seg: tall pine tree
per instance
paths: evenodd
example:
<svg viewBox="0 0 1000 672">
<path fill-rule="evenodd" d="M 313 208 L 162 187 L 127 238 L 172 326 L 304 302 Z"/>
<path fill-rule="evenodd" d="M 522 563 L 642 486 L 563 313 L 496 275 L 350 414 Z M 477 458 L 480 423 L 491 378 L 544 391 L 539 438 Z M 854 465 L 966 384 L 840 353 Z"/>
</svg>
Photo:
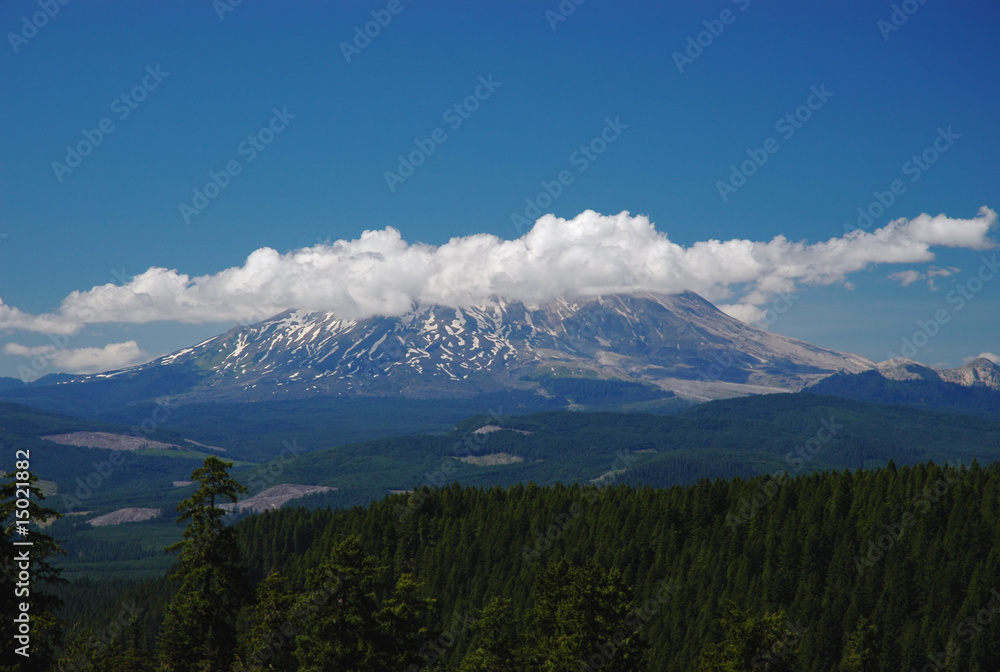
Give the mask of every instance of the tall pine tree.
<svg viewBox="0 0 1000 672">
<path fill-rule="evenodd" d="M 199 490 L 176 506 L 180 514 L 178 522 L 188 521 L 183 540 L 169 547 L 168 551 L 180 551 L 179 562 L 173 577 L 181 581 L 180 589 L 166 609 L 159 645 L 159 656 L 162 670 L 173 672 L 221 672 L 228 669 L 233 661 L 236 642 L 236 616 L 247 587 L 245 576 L 240 560 L 235 531 L 223 522 L 227 512 L 218 505 L 225 502 L 234 503 L 247 489 L 227 473 L 233 464 L 210 455 L 204 462 L 203 466 L 192 473 L 192 479 L 200 484 Z"/>
</svg>

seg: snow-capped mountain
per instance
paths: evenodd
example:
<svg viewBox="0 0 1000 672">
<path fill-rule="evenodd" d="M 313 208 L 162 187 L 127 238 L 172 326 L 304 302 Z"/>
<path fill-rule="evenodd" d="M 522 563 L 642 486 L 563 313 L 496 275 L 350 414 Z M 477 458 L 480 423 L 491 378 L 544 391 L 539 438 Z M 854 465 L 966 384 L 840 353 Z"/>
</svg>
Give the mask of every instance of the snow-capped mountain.
<svg viewBox="0 0 1000 672">
<path fill-rule="evenodd" d="M 199 380 L 188 393 L 201 397 L 263 398 L 278 395 L 397 395 L 418 397 L 468 395 L 504 389 L 537 387 L 537 377 L 549 375 L 583 375 L 647 382 L 688 397 L 703 399 L 759 392 L 795 390 L 836 371 L 858 372 L 875 366 L 864 357 L 836 352 L 761 330 L 727 316 L 698 295 L 689 292 L 677 295 L 652 294 L 614 295 L 576 300 L 560 299 L 543 306 L 497 300 L 489 305 L 464 308 L 422 306 L 403 316 L 347 320 L 330 313 L 291 310 L 250 326 L 239 326 L 215 338 L 136 367 L 98 375 L 77 377 L 74 382 L 113 378 L 138 378 L 166 369 L 186 372 Z"/>
<path fill-rule="evenodd" d="M 981 386 L 988 387 L 1000 391 L 1000 366 L 988 359 L 982 357 L 973 360 L 960 367 L 938 371 L 941 377 L 946 382 L 951 382 L 970 387 Z"/>
<path fill-rule="evenodd" d="M 985 358 L 977 358 L 960 367 L 945 369 L 934 369 L 907 358 L 897 357 L 877 364 L 876 368 L 884 378 L 892 380 L 920 380 L 953 383 L 968 387 L 986 387 L 1000 391 L 1000 366 Z"/>
<path fill-rule="evenodd" d="M 898 357 L 880 362 L 875 366 L 877 370 L 885 379 L 902 381 L 907 380 L 917 380 L 942 381 L 941 375 L 936 370 L 906 357 Z"/>
</svg>

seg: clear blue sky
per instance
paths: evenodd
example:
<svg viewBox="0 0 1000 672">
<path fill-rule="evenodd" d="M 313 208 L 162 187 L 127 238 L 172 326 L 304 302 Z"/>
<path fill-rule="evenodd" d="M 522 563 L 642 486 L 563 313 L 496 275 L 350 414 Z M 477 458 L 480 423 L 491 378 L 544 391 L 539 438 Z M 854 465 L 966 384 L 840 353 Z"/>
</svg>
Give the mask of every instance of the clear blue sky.
<svg viewBox="0 0 1000 672">
<path fill-rule="evenodd" d="M 363 230 L 396 227 L 407 241 L 438 245 L 479 231 L 517 239 L 511 216 L 563 169 L 575 178 L 545 211 L 570 219 L 585 210 L 646 215 L 677 244 L 737 238 L 822 241 L 834 237 L 896 179 L 907 188 L 872 226 L 925 213 L 971 219 L 982 205 L 998 209 L 1000 138 L 1000 2 L 928 0 L 891 33 L 892 2 L 802 3 L 716 0 L 712 2 L 628 3 L 588 0 L 552 28 L 559 2 L 285 2 L 248 0 L 219 16 L 224 1 L 68 2 L 34 32 L 23 23 L 41 10 L 37 1 L 7 0 L 0 13 L 0 298 L 31 315 L 56 311 L 65 296 L 158 266 L 200 276 L 243 264 L 248 254 L 264 246 L 283 252 L 329 240 L 357 238 Z M 850 285 L 808 286 L 772 330 L 879 360 L 939 308 L 951 310 L 951 319 L 915 358 L 954 365 L 982 351 L 999 352 L 1000 282 L 987 281 L 960 312 L 945 297 L 980 268 L 983 251 L 936 247 L 934 264 L 880 265 L 849 275 Z M 93 324 L 72 337 L 71 349 L 134 339 L 149 356 L 172 351 L 232 326 L 220 323 Z M 384 174 L 438 127 L 448 136 L 413 174 L 390 191 Z M 718 182 L 771 136 L 781 145 L 744 185 L 721 199 Z M 240 170 L 203 211 L 186 221 L 177 207 L 233 160 Z M 607 117 L 629 126 L 583 172 L 570 157 L 602 131 Z M 115 127 L 71 173 L 52 167 L 105 118 Z M 806 102 L 813 86 L 834 92 L 787 140 L 774 123 Z M 931 146 L 941 127 L 961 136 L 912 183 L 904 163 Z M 239 144 L 271 122 L 274 108 L 294 116 L 250 162 Z M 489 75 L 499 84 L 456 129 L 442 113 L 472 95 Z M 392 20 L 347 62 L 341 45 L 373 19 L 372 11 Z M 924 274 L 930 266 L 961 269 L 935 279 L 936 292 L 923 279 L 903 286 L 886 276 L 908 268 Z M 721 30 L 680 72 L 675 59 L 701 31 Z M 12 329 L 0 332 L 0 342 L 37 346 L 50 342 L 45 335 Z M 14 375 L 24 357 L 0 353 L 0 375 Z M 141 103 L 120 99 L 145 81 Z"/>
</svg>

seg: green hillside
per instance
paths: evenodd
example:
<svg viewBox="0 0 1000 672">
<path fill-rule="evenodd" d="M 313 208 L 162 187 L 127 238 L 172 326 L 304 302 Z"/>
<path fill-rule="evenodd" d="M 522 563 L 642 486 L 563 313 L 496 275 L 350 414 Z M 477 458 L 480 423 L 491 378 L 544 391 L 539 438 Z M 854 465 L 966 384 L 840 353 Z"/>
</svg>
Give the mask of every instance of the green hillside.
<svg viewBox="0 0 1000 672">
<path fill-rule="evenodd" d="M 331 648 L 339 641 L 337 615 L 349 611 L 364 620 L 405 573 L 418 583 L 414 597 L 434 602 L 414 626 L 425 628 L 414 639 L 401 630 L 392 648 L 409 641 L 411 669 L 498 669 L 541 670 L 581 670 L 598 651 L 605 657 L 599 669 L 658 670 L 775 670 L 908 672 L 940 661 L 940 669 L 986 671 L 1000 667 L 1000 510 L 1000 467 L 954 469 L 925 465 L 801 476 L 774 486 L 768 478 L 707 481 L 669 489 L 570 486 L 493 488 L 450 487 L 421 493 L 417 507 L 404 495 L 345 511 L 291 509 L 252 518 L 235 526 L 239 547 L 254 584 L 276 570 L 284 577 L 244 604 L 237 653 L 272 670 L 320 669 L 306 638 L 319 626 Z M 173 585 L 159 581 L 143 585 L 99 611 L 107 618 L 132 599 L 142 602 L 143 645 L 154 645 L 157 624 Z M 370 602 L 321 601 L 323 575 L 355 576 L 362 566 L 375 573 Z M 645 660 L 620 667 L 609 644 L 619 635 L 634 636 Z M 733 521 L 746 500 L 760 500 L 750 519 Z M 261 623 L 280 635 L 260 650 Z M 562 639 L 575 631 L 573 623 L 592 623 L 585 638 Z M 358 551 L 349 552 L 352 534 L 359 540 Z"/>
<path fill-rule="evenodd" d="M 250 465 L 237 460 L 233 474 L 249 487 L 251 495 L 281 483 L 329 486 L 337 490 L 305 498 L 296 503 L 310 508 L 363 506 L 396 492 L 458 483 L 483 487 L 531 482 L 540 485 L 579 483 L 646 485 L 664 487 L 717 478 L 749 477 L 784 472 L 792 476 L 825 470 L 876 468 L 894 460 L 896 464 L 993 462 L 1000 453 L 1000 424 L 966 416 L 871 404 L 815 395 L 773 395 L 711 402 L 674 416 L 594 412 L 546 412 L 523 416 L 481 415 L 462 420 L 445 433 L 396 437 L 338 446 L 336 434 L 328 434 L 327 448 L 303 445 L 294 432 L 278 442 L 270 459 Z M 71 551 L 62 562 L 72 577 L 151 576 L 162 572 L 168 560 L 147 538 L 177 540 L 181 529 L 173 521 L 175 504 L 191 493 L 193 486 L 175 487 L 173 481 L 186 481 L 208 451 L 137 451 L 124 456 L 106 450 L 65 447 L 15 434 L 8 437 L 11 445 L 33 447 L 38 475 L 57 484 L 58 493 L 48 501 L 64 512 L 90 513 L 70 516 L 52 525 L 52 532 Z M 124 507 L 159 508 L 166 513 L 161 519 L 96 531 L 85 520 Z M 79 421 L 39 413 L 31 420 L 47 430 L 49 421 L 70 430 Z M 112 458 L 120 460 L 109 473 L 107 468 Z M 476 432 L 492 425 L 496 431 Z"/>
</svg>

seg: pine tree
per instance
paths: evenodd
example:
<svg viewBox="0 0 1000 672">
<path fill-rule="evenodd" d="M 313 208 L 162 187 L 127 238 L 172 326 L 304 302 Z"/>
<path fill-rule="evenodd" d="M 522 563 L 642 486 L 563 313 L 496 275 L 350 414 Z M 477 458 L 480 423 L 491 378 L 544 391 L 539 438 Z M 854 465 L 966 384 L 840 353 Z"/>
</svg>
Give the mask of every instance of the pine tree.
<svg viewBox="0 0 1000 672">
<path fill-rule="evenodd" d="M 759 617 L 752 616 L 750 612 L 742 610 L 730 601 L 721 620 L 726 637 L 721 644 L 710 642 L 703 647 L 697 672 L 742 672 L 746 670 L 759 670 L 763 672 L 793 672 L 796 668 L 796 655 L 802 633 L 789 627 L 785 612 L 768 613 Z"/>
<path fill-rule="evenodd" d="M 406 670 L 411 665 L 422 667 L 425 662 L 417 654 L 431 633 L 421 625 L 433 601 L 417 596 L 417 586 L 406 573 L 393 583 L 387 566 L 363 551 L 359 535 L 355 535 L 337 545 L 320 568 L 311 572 L 306 592 L 295 606 L 293 617 L 297 630 L 295 655 L 300 665 L 299 672 L 325 672 L 329 670 L 349 670 L 353 672 L 379 672 L 391 670 Z"/>
<path fill-rule="evenodd" d="M 258 587 L 251 618 L 241 637 L 239 658 L 233 672 L 257 672 L 262 670 L 294 672 L 298 666 L 293 656 L 294 644 L 294 626 L 291 619 L 295 596 L 287 592 L 285 578 L 278 572 L 267 577 Z"/>
<path fill-rule="evenodd" d="M 611 672 L 632 672 L 645 669 L 640 660 L 645 648 L 637 629 L 643 621 L 634 610 L 620 573 L 617 569 L 606 570 L 591 562 L 582 567 L 572 567 L 563 560 L 541 572 L 535 587 L 535 606 L 529 617 L 530 629 L 525 654 L 528 668 L 549 672 L 578 672 L 583 669 Z"/>
<path fill-rule="evenodd" d="M 842 672 L 877 672 L 878 668 L 877 653 L 877 632 L 875 626 L 869 622 L 867 618 L 861 617 L 854 631 L 848 638 L 845 645 L 841 665 Z"/>
<path fill-rule="evenodd" d="M 227 474 L 233 464 L 211 456 L 205 459 L 203 466 L 192 473 L 192 480 L 200 483 L 199 490 L 176 506 L 180 514 L 178 522 L 188 521 L 183 540 L 169 547 L 168 551 L 180 551 L 179 564 L 173 576 L 181 581 L 181 586 L 166 610 L 159 645 L 160 662 L 163 670 L 173 672 L 221 672 L 228 669 L 233 660 L 236 642 L 235 619 L 246 588 L 246 583 L 234 529 L 223 524 L 227 511 L 217 505 L 226 502 L 235 503 L 246 488 Z"/>
<path fill-rule="evenodd" d="M 45 497 L 38 485 L 38 477 L 28 471 L 28 462 L 15 462 L 18 471 L 8 475 L 0 485 L 0 522 L 3 532 L 0 539 L 3 549 L 0 570 L 0 631 L 4 644 L 4 657 L 0 661 L 0 672 L 43 669 L 53 661 L 59 625 L 54 613 L 62 603 L 58 598 L 40 591 L 44 586 L 56 586 L 66 582 L 59 577 L 60 570 L 51 565 L 50 558 L 63 553 L 58 543 L 50 536 L 40 531 L 38 524 L 61 517 L 58 512 L 40 504 Z M 15 617 L 19 617 L 21 603 L 30 605 L 27 624 L 14 623 Z M 16 638 L 22 625 L 29 627 L 29 642 L 23 645 Z M 14 651 L 26 645 L 30 658 L 20 655 Z M 19 500 L 28 502 L 26 506 L 19 506 Z"/>
<path fill-rule="evenodd" d="M 520 663 L 518 653 L 521 637 L 516 631 L 512 608 L 512 601 L 508 598 L 495 597 L 484 607 L 472 627 L 475 638 L 474 642 L 475 646 L 465 657 L 460 668 L 461 672 L 519 672 L 523 669 Z"/>
</svg>

